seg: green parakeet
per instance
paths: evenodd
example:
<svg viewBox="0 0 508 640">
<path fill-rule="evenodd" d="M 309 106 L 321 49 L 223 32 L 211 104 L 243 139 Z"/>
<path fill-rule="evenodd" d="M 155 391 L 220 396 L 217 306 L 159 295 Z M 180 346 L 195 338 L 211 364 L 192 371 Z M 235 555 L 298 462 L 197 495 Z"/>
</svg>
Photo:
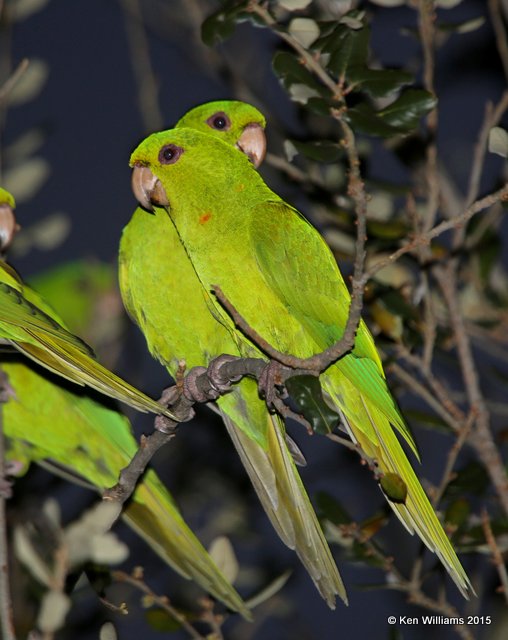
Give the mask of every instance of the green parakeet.
<svg viewBox="0 0 508 640">
<path fill-rule="evenodd" d="M 185 358 L 188 367 L 208 364 L 212 357 L 224 353 L 238 355 L 245 353 L 240 336 L 227 325 L 218 322 L 208 292 L 201 287 L 174 226 L 164 208 L 155 208 L 152 216 L 139 207 L 123 233 L 120 250 L 120 282 L 123 299 L 129 312 L 145 334 L 150 350 L 174 375 L 180 358 Z M 278 415 L 269 415 L 264 402 L 259 398 L 256 381 L 246 379 L 217 401 L 217 407 L 267 514 L 279 535 L 288 547 L 295 549 L 329 607 L 334 607 L 337 594 L 346 601 L 346 593 L 331 553 L 286 443 L 284 424 Z M 265 150 L 264 117 L 252 106 L 239 102 L 216 102 L 203 105 L 189 112 L 179 123 L 217 135 L 234 149 L 236 145 L 257 165 L 263 159 Z M 194 210 L 206 226 L 208 201 L 205 191 L 199 189 L 196 193 Z"/>
<path fill-rule="evenodd" d="M 172 416 L 171 412 L 120 378 L 97 362 L 90 347 L 79 338 L 68 331 L 55 313 L 34 290 L 27 286 L 12 267 L 0 259 L 0 341 L 11 345 L 19 351 L 47 369 L 79 385 L 86 385 L 104 394 L 127 404 L 141 411 Z M 12 210 L 14 206 L 14 200 L 9 193 L 0 189 L 0 203 Z"/>
<path fill-rule="evenodd" d="M 128 419 L 85 394 L 67 389 L 59 383 L 58 378 L 51 379 L 18 356 L 11 355 L 0 356 L 0 366 L 7 377 L 14 394 L 2 407 L 4 432 L 7 439 L 8 458 L 26 467 L 32 462 L 42 463 L 67 477 L 80 476 L 100 491 L 115 484 L 121 471 L 129 462 L 139 446 L 134 439 Z M 152 470 L 148 470 L 137 487 L 123 514 L 124 520 L 171 566 L 183 576 L 194 580 L 210 594 L 247 618 L 252 616 L 239 596 L 220 571 L 183 519 L 169 493 Z M 83 321 L 82 315 L 75 316 L 75 307 L 83 309 L 91 304 L 88 287 L 83 290 L 74 290 L 72 296 L 51 295 L 54 304 L 73 330 Z M 48 307 L 32 289 L 23 288 L 22 293 L 28 290 L 29 300 L 45 311 Z M 94 267 L 94 282 L 108 277 L 103 268 L 100 274 Z M 69 284 L 68 273 L 60 274 L 59 285 L 63 279 Z M 74 264 L 72 270 L 80 269 L 83 275 L 83 266 Z M 41 282 L 49 289 L 48 279 L 40 278 Z M 4 199 L 12 209 L 15 201 Z M 51 318 L 56 318 L 55 312 L 50 308 Z"/>
<path fill-rule="evenodd" d="M 24 463 L 39 462 L 57 471 L 62 470 L 81 477 L 100 490 L 113 486 L 117 482 L 120 471 L 129 463 L 139 446 L 132 434 L 129 421 L 119 413 L 108 408 L 84 394 L 78 395 L 42 375 L 20 358 L 12 358 L 0 359 L 0 366 L 7 376 L 15 395 L 2 406 L 4 432 L 7 439 L 9 459 Z M 183 519 L 171 496 L 153 470 L 147 470 L 123 513 L 123 518 L 165 561 L 183 576 L 194 580 L 205 590 L 234 610 L 249 618 L 250 613 L 234 589 L 220 571 Z"/>
<path fill-rule="evenodd" d="M 176 129 L 149 136 L 131 155 L 131 164 L 134 168 L 133 184 L 142 205 L 163 207 L 175 226 L 199 281 L 210 315 L 232 335 L 242 355 L 262 354 L 234 325 L 211 291 L 218 284 L 226 297 L 259 335 L 279 350 L 304 358 L 323 351 L 341 338 L 347 319 L 350 297 L 333 255 L 320 235 L 299 212 L 287 204 L 265 184 L 248 159 L 217 138 L 191 129 Z M 321 383 L 327 397 L 339 413 L 351 437 L 369 457 L 376 460 L 382 473 L 394 473 L 404 480 L 408 492 L 404 503 L 388 502 L 410 533 L 416 532 L 428 547 L 437 554 L 465 598 L 472 586 L 417 478 L 396 436 L 396 429 L 416 453 L 415 444 L 387 387 L 381 362 L 370 333 L 363 321 L 359 327 L 353 350 L 322 373 Z M 209 356 L 217 355 L 216 346 L 210 343 Z"/>
</svg>

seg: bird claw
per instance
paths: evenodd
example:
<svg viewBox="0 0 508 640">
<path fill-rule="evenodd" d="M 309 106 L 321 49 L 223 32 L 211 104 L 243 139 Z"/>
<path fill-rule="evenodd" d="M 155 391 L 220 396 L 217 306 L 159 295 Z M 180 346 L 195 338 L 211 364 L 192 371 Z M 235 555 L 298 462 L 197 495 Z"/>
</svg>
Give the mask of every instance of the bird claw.
<svg viewBox="0 0 508 640">
<path fill-rule="evenodd" d="M 230 390 L 232 384 L 238 382 L 241 378 L 241 376 L 233 377 L 228 377 L 223 374 L 222 369 L 224 365 L 237 360 L 237 358 L 231 355 L 223 354 L 213 359 L 208 366 L 208 378 L 211 386 L 220 396 Z"/>
<path fill-rule="evenodd" d="M 207 368 L 203 367 L 195 367 L 189 372 L 184 381 L 183 391 L 185 396 L 190 400 L 201 403 L 215 400 L 231 389 L 231 385 L 242 378 L 238 377 L 233 379 L 224 375 L 222 369 L 225 364 L 237 360 L 234 356 L 226 355 L 221 355 L 212 360 Z M 204 391 L 196 380 L 205 373 L 209 388 Z"/>
<path fill-rule="evenodd" d="M 197 379 L 207 371 L 206 367 L 198 366 L 191 369 L 183 380 L 183 394 L 189 401 L 202 403 L 209 400 L 208 395 L 204 393 L 198 384 Z"/>
<path fill-rule="evenodd" d="M 163 390 L 159 402 L 164 406 L 171 408 L 178 400 L 184 391 L 179 384 L 176 384 Z M 173 433 L 175 430 L 175 422 L 169 418 L 163 415 L 156 415 L 154 422 L 154 427 L 155 429 L 164 433 Z M 191 420 L 195 417 L 195 412 L 193 408 L 189 407 L 185 416 L 179 416 L 181 422 L 186 422 Z"/>
<path fill-rule="evenodd" d="M 283 383 L 281 375 L 281 367 L 280 363 L 274 360 L 270 360 L 268 364 L 264 368 L 261 373 L 259 378 L 258 385 L 260 396 L 265 398 L 266 403 L 270 410 L 271 409 L 275 408 L 276 399 L 278 395 L 277 387 L 281 387 Z"/>
<path fill-rule="evenodd" d="M 241 376 L 236 377 L 226 376 L 222 370 L 223 366 L 228 362 L 237 361 L 236 357 L 229 355 L 221 355 L 211 361 L 208 367 L 197 366 L 190 370 L 185 377 L 177 375 L 177 384 L 163 391 L 160 402 L 166 406 L 172 407 L 182 395 L 189 403 L 205 403 L 215 400 L 231 389 L 231 385 L 240 380 Z M 167 433 L 174 431 L 174 422 L 159 414 L 155 419 L 155 429 Z M 195 414 L 194 408 L 188 407 L 188 412 L 180 421 L 184 422 L 192 419 Z M 202 379 L 206 376 L 206 380 Z"/>
</svg>

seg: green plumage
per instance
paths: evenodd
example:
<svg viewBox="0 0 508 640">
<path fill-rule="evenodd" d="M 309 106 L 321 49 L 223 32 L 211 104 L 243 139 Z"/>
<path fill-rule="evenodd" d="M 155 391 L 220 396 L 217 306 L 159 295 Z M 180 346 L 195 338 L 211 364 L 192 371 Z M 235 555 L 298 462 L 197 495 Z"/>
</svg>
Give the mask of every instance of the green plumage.
<svg viewBox="0 0 508 640">
<path fill-rule="evenodd" d="M 3 407 L 4 432 L 8 440 L 9 458 L 27 464 L 31 462 L 46 462 L 57 471 L 61 469 L 83 478 L 100 491 L 112 486 L 117 482 L 120 472 L 131 460 L 138 448 L 128 419 L 85 395 L 78 395 L 49 380 L 20 360 L 0 362 L 2 369 L 7 375 L 15 394 Z M 238 594 L 223 576 L 199 541 L 185 523 L 170 494 L 152 470 L 148 469 L 123 514 L 125 520 L 159 555 L 184 577 L 193 579 L 206 591 L 248 618 L 249 613 Z"/>
<path fill-rule="evenodd" d="M 117 483 L 120 472 L 131 460 L 139 446 L 132 435 L 130 422 L 119 413 L 106 407 L 83 392 L 69 390 L 60 385 L 58 379 L 48 378 L 45 370 L 31 365 L 21 357 L 4 356 L 0 357 L 0 365 L 15 393 L 2 407 L 3 430 L 7 440 L 8 457 L 26 467 L 32 462 L 43 463 L 56 471 L 68 472 L 65 477 L 78 475 L 100 491 Z M 143 410 L 162 411 L 162 407 L 122 381 L 92 359 L 89 347 L 67 329 L 57 315 L 34 290 L 23 284 L 14 270 L 5 263 L 0 262 L 0 336 L 46 368 L 79 384 L 85 384 Z M 123 519 L 171 566 L 183 576 L 194 580 L 207 592 L 247 618 L 252 617 L 242 600 L 220 571 L 183 519 L 170 494 L 152 470 L 148 469 L 123 514 Z M 84 311 L 91 303 L 88 290 L 76 290 L 70 295 L 50 291 L 55 306 L 72 328 L 83 321 L 83 314 L 75 315 L 76 306 Z M 94 276 L 103 282 L 105 274 L 94 269 Z M 61 281 L 53 282 L 52 286 L 63 286 Z"/>
<path fill-rule="evenodd" d="M 188 367 L 207 364 L 213 357 L 222 354 L 245 355 L 257 353 L 234 329 L 228 319 L 221 320 L 222 314 L 208 292 L 201 286 L 173 224 L 163 208 L 155 208 L 152 215 L 139 207 L 123 233 L 120 251 L 120 285 L 126 307 L 145 335 L 150 351 L 174 374 L 179 360 L 185 358 Z M 329 606 L 334 607 L 336 594 L 346 600 L 345 590 L 320 526 L 285 441 L 284 425 L 278 416 L 271 416 L 260 399 L 254 381 L 244 379 L 233 391 L 218 400 L 217 407 L 268 516 L 283 541 L 297 553 Z M 226 132 L 213 130 L 206 124 L 207 130 L 225 140 L 235 156 L 245 158 L 233 148 L 247 126 L 254 124 L 264 126 L 264 118 L 253 107 L 240 103 L 219 102 L 206 104 L 185 116 L 184 122 L 200 129 L 216 113 L 227 113 L 231 126 Z M 189 208 L 196 217 L 206 221 L 209 201 L 201 188 L 194 192 Z"/>
<path fill-rule="evenodd" d="M 215 298 L 208 293 L 218 284 L 227 298 L 252 327 L 266 340 L 281 351 L 307 357 L 320 352 L 340 338 L 345 326 L 350 298 L 332 254 L 318 233 L 303 217 L 268 188 L 247 159 L 216 138 L 190 129 L 175 130 L 150 135 L 132 154 L 131 165 L 151 170 L 159 180 L 168 202 L 167 210 L 199 281 L 203 297 L 208 295 L 210 315 L 219 319 L 228 332 L 234 334 L 241 353 L 256 350 L 247 338 L 238 332 Z M 393 430 L 397 429 L 414 450 L 415 445 L 387 387 L 380 360 L 367 327 L 361 323 L 353 351 L 322 374 L 321 381 L 328 398 L 340 412 L 351 436 L 369 456 L 376 459 L 382 472 L 394 472 L 403 479 L 408 489 L 406 504 L 389 503 L 410 532 L 416 531 L 431 550 L 436 552 L 466 598 L 471 585 Z"/>
</svg>

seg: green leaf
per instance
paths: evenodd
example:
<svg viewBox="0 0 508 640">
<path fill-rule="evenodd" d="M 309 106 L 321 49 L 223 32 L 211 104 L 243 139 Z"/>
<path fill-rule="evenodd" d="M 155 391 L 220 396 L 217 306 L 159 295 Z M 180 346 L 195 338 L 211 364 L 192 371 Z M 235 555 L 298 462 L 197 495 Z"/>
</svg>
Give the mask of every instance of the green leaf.
<svg viewBox="0 0 508 640">
<path fill-rule="evenodd" d="M 401 70 L 389 69 L 382 69 L 356 68 L 350 70 L 347 77 L 349 85 L 356 85 L 363 91 L 370 96 L 374 98 L 384 98 L 397 91 L 403 86 L 409 84 L 413 81 L 413 74 Z"/>
<path fill-rule="evenodd" d="M 508 157 L 508 132 L 501 127 L 496 126 L 490 129 L 489 133 L 488 142 L 488 148 L 489 152 L 493 153 L 500 156 L 504 158 Z"/>
<path fill-rule="evenodd" d="M 450 32 L 458 34 L 462 34 L 469 33 L 478 29 L 485 23 L 485 19 L 482 15 L 459 23 L 452 23 L 442 24 L 442 23 L 438 25 L 439 30 L 446 32 Z"/>
<path fill-rule="evenodd" d="M 237 23 L 248 19 L 249 15 L 246 11 L 248 0 L 234 0 L 226 3 L 221 8 L 206 19 L 201 26 L 201 38 L 206 45 L 212 46 L 230 37 L 234 31 Z"/>
<path fill-rule="evenodd" d="M 285 87 L 289 89 L 293 84 L 304 85 L 315 91 L 317 95 L 329 95 L 327 89 L 320 84 L 315 78 L 313 74 L 303 65 L 295 55 L 287 52 L 277 52 L 273 59 L 272 66 L 275 73 L 282 81 Z"/>
<path fill-rule="evenodd" d="M 314 431 L 323 434 L 330 433 L 340 420 L 340 416 L 330 408 L 324 400 L 320 383 L 317 377 L 309 375 L 303 375 L 290 378 L 286 381 L 286 387 L 292 399 L 297 406 L 298 410 L 311 425 Z"/>
<path fill-rule="evenodd" d="M 471 511 L 470 502 L 463 497 L 460 497 L 451 502 L 446 510 L 444 520 L 447 525 L 450 525 L 458 529 L 462 527 L 466 523 Z"/>
<path fill-rule="evenodd" d="M 477 495 L 483 495 L 489 487 L 489 479 L 488 474 L 484 466 L 480 463 L 476 461 L 472 461 L 467 464 L 458 471 L 456 476 L 448 485 L 445 492 L 445 497 L 460 497 L 467 493 L 471 493 Z"/>
<path fill-rule="evenodd" d="M 286 9 L 290 11 L 299 10 L 305 9 L 311 2 L 313 0 L 277 0 L 277 4 Z"/>
<path fill-rule="evenodd" d="M 45 592 L 37 618 L 37 626 L 42 633 L 52 634 L 63 626 L 67 614 L 71 606 L 71 600 L 67 595 L 59 591 L 53 590 Z"/>
<path fill-rule="evenodd" d="M 313 19 L 298 17 L 293 19 L 292 19 L 288 27 L 288 30 L 292 37 L 304 47 L 308 48 L 316 41 L 319 36 L 320 32 L 318 25 Z"/>
<path fill-rule="evenodd" d="M 288 570 L 276 578 L 259 592 L 244 602 L 248 609 L 253 609 L 277 594 L 284 586 L 291 575 L 292 571 Z"/>
<path fill-rule="evenodd" d="M 8 104 L 12 106 L 24 104 L 33 100 L 42 90 L 46 82 L 49 75 L 49 66 L 45 61 L 37 59 L 31 59 L 29 64 L 25 71 L 20 77 L 6 97 Z"/>
<path fill-rule="evenodd" d="M 326 66 L 329 71 L 340 79 L 344 79 L 350 88 L 360 89 L 372 97 L 385 97 L 399 90 L 402 86 L 412 83 L 413 75 L 405 71 L 390 69 L 371 69 L 368 64 L 369 54 L 370 28 L 358 20 L 363 16 L 358 12 L 349 12 L 334 29 L 316 41 L 315 46 L 320 48 L 323 54 L 327 54 L 329 58 Z M 328 27 L 322 27 L 323 31 Z"/>
<path fill-rule="evenodd" d="M 102 626 L 100 630 L 99 640 L 117 640 L 118 638 L 114 625 L 110 622 L 105 622 Z"/>
<path fill-rule="evenodd" d="M 361 103 L 346 112 L 345 117 L 351 124 L 353 128 L 369 135 L 388 137 L 409 133 L 418 126 L 420 118 L 426 114 L 436 106 L 436 99 L 428 91 L 416 89 L 408 89 L 389 105 L 380 111 L 375 111 L 369 104 Z"/>
<path fill-rule="evenodd" d="M 378 112 L 378 116 L 386 123 L 402 132 L 408 132 L 414 129 L 418 126 L 420 118 L 428 113 L 436 106 L 437 102 L 436 98 L 429 92 L 421 89 L 408 89 L 401 94 L 396 100 L 382 110 Z"/>
<path fill-rule="evenodd" d="M 145 613 L 145 618 L 150 627 L 156 631 L 163 633 L 173 633 L 181 629 L 181 624 L 171 616 L 165 610 L 158 608 L 152 608 Z"/>
<path fill-rule="evenodd" d="M 375 4 L 386 7 L 390 7 L 401 6 L 405 4 L 406 4 L 406 0 L 369 0 L 374 4 Z"/>
<path fill-rule="evenodd" d="M 344 507 L 339 503 L 337 499 L 326 492 L 319 492 L 315 498 L 316 506 L 317 506 L 320 518 L 329 520 L 332 524 L 336 525 L 349 524 L 352 522 L 352 518 Z"/>
<path fill-rule="evenodd" d="M 355 131 L 369 135 L 386 138 L 397 136 L 401 133 L 398 129 L 385 122 L 374 110 L 371 106 L 365 103 L 361 103 L 355 107 L 349 109 L 345 112 L 344 117 Z"/>
<path fill-rule="evenodd" d="M 232 545 L 229 539 L 225 536 L 219 536 L 212 541 L 208 550 L 210 555 L 219 569 L 230 583 L 234 584 L 238 576 L 239 570 L 239 564 Z"/>
<path fill-rule="evenodd" d="M 451 433 L 451 427 L 444 422 L 441 418 L 436 415 L 422 411 L 406 408 L 404 412 L 406 419 L 410 422 L 416 422 L 423 427 L 428 428 L 445 433 Z"/>
<path fill-rule="evenodd" d="M 320 47 L 322 52 L 330 55 L 327 68 L 339 78 L 343 78 L 348 80 L 347 71 L 352 68 L 358 68 L 362 69 L 367 67 L 369 37 L 370 31 L 367 25 L 360 29 L 356 28 L 352 29 L 347 24 L 339 23 L 330 34 L 318 40 L 315 44 Z M 351 12 L 347 15 L 351 17 L 358 18 L 358 12 Z"/>
<path fill-rule="evenodd" d="M 335 162 L 342 157 L 343 153 L 342 148 L 338 144 L 327 141 L 307 142 L 301 142 L 292 140 L 292 143 L 298 152 L 309 158 L 318 162 L 328 163 Z"/>
<path fill-rule="evenodd" d="M 391 220 L 387 221 L 373 220 L 367 220 L 367 233 L 369 237 L 372 236 L 384 240 L 397 240 L 406 237 L 408 230 L 408 225 L 403 220 Z"/>
</svg>

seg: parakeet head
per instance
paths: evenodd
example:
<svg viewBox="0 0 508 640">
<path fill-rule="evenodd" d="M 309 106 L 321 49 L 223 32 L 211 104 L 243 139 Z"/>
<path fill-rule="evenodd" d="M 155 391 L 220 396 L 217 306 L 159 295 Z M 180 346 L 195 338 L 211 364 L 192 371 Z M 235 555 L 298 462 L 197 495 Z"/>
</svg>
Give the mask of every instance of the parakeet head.
<svg viewBox="0 0 508 640">
<path fill-rule="evenodd" d="M 190 128 L 214 135 L 230 145 L 235 146 L 249 157 L 256 168 L 262 163 L 266 152 L 266 140 L 264 132 L 266 121 L 263 115 L 252 105 L 239 101 L 229 101 L 225 100 L 206 103 L 192 109 L 183 116 L 174 127 L 179 128 Z"/>
<path fill-rule="evenodd" d="M 0 252 L 6 251 L 20 227 L 17 223 L 14 213 L 15 203 L 13 196 L 9 192 L 2 188 L 0 188 Z"/>
<path fill-rule="evenodd" d="M 129 166 L 133 167 L 132 186 L 135 196 L 144 208 L 151 211 L 153 206 L 172 207 L 178 201 L 190 194 L 196 197 L 205 195 L 209 198 L 219 197 L 219 194 L 238 187 L 243 191 L 246 185 L 262 181 L 252 164 L 244 154 L 240 153 L 232 146 L 215 137 L 193 129 L 179 128 L 152 134 L 141 143 L 131 155 Z"/>
</svg>

